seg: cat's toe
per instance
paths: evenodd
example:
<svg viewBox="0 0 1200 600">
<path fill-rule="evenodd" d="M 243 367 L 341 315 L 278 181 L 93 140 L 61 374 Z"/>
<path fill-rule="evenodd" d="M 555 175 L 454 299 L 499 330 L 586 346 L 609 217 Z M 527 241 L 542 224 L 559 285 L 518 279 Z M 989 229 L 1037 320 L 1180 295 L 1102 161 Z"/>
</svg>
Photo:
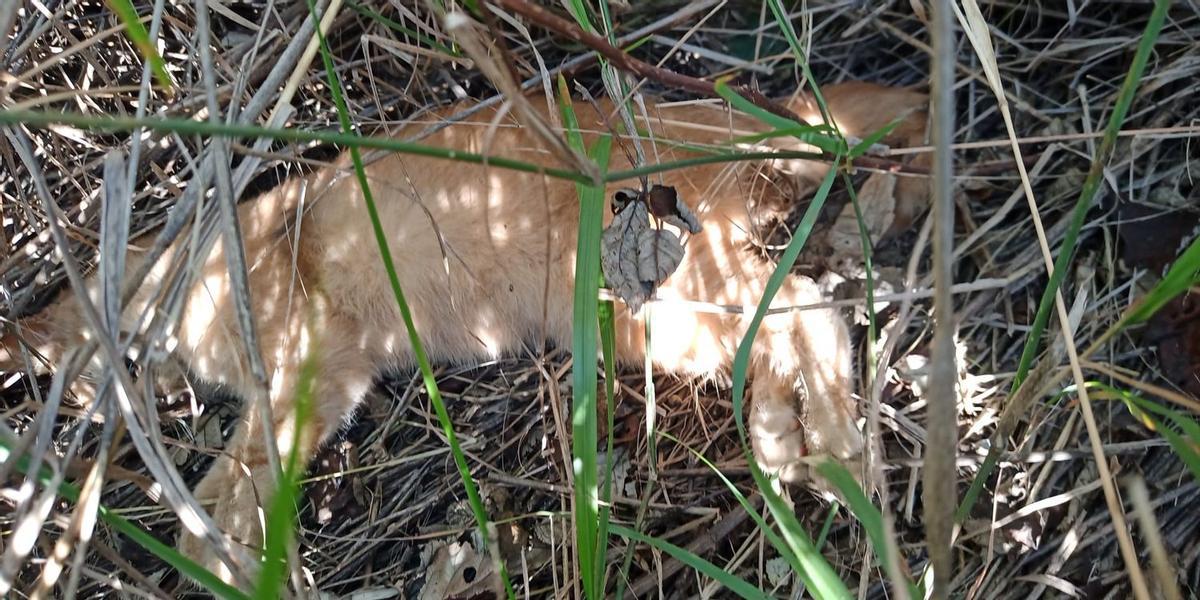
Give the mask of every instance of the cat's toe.
<svg viewBox="0 0 1200 600">
<path fill-rule="evenodd" d="M 760 399 L 752 405 L 749 427 L 751 443 L 757 463 L 764 473 L 776 477 L 786 483 L 796 483 L 808 479 L 808 469 L 803 460 L 807 453 L 805 429 L 791 401 Z"/>
<path fill-rule="evenodd" d="M 250 478 L 234 476 L 237 469 L 233 461 L 222 456 L 193 493 L 210 511 L 213 521 L 219 530 L 217 534 L 227 541 L 234 562 L 242 575 L 241 582 L 254 581 L 259 570 L 262 541 L 261 511 Z M 236 585 L 237 581 L 230 566 L 220 558 L 214 545 L 204 531 L 194 531 L 185 526 L 180 536 L 178 546 L 180 552 L 220 578 L 224 582 Z"/>
<path fill-rule="evenodd" d="M 770 393 L 780 391 L 762 384 L 756 389 L 765 392 L 756 397 L 750 413 L 749 432 L 756 460 L 764 472 L 788 484 L 809 483 L 821 490 L 832 491 L 822 477 L 816 477 L 810 466 L 821 460 L 831 458 L 850 471 L 855 478 L 861 481 L 861 469 L 860 462 L 864 441 L 856 419 L 852 416 L 857 413 L 851 399 L 822 399 L 808 402 L 802 415 L 797 409 L 797 403 L 790 394 Z"/>
<path fill-rule="evenodd" d="M 812 455 L 823 455 L 831 457 L 843 463 L 848 463 L 861 456 L 865 444 L 856 417 L 857 411 L 851 399 L 830 399 L 818 400 L 808 406 L 805 431 L 808 453 Z"/>
<path fill-rule="evenodd" d="M 827 406 L 810 406 L 806 440 L 808 452 L 815 459 L 830 459 L 846 469 L 861 486 L 863 482 L 862 459 L 864 444 L 862 433 L 848 406 Z M 819 491 L 837 497 L 841 497 L 840 492 L 822 477 L 815 477 L 811 484 Z"/>
<path fill-rule="evenodd" d="M 180 537 L 178 544 L 178 550 L 185 556 L 207 571 L 215 575 L 223 582 L 238 587 L 238 581 L 229 565 L 220 559 L 211 542 L 205 536 L 184 532 Z M 251 556 L 237 544 L 231 544 L 230 548 L 234 554 L 233 558 L 238 564 L 240 571 L 245 578 L 252 581 L 256 575 L 257 570 Z"/>
</svg>

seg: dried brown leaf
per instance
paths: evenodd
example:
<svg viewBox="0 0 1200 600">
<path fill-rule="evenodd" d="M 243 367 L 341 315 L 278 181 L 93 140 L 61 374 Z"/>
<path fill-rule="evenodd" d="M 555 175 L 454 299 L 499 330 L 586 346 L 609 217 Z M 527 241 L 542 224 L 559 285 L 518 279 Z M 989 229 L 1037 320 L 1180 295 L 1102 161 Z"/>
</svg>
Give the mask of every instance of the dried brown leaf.
<svg viewBox="0 0 1200 600">
<path fill-rule="evenodd" d="M 857 194 L 863 221 L 872 245 L 892 226 L 896 207 L 896 176 L 884 173 L 876 173 L 868 177 Z M 842 266 L 848 263 L 856 265 L 863 259 L 863 249 L 859 224 L 853 203 L 845 204 L 829 232 L 827 239 L 832 252 L 830 264 Z"/>
<path fill-rule="evenodd" d="M 684 255 L 684 249 L 679 237 L 671 231 L 650 227 L 650 214 L 684 230 L 694 233 L 700 231 L 699 221 L 692 211 L 678 196 L 674 188 L 656 185 L 645 195 L 633 190 L 620 190 L 614 194 L 613 203 L 614 219 L 602 235 L 601 259 L 603 272 L 608 285 L 635 313 L 653 293 L 655 288 L 669 277 L 678 267 Z"/>
</svg>

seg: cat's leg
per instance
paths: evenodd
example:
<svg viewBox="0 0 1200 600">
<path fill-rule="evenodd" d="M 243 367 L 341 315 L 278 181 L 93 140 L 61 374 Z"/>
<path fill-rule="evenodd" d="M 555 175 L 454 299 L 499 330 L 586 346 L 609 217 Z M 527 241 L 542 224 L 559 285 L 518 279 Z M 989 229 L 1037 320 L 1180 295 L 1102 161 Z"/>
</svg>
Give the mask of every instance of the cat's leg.
<svg viewBox="0 0 1200 600">
<path fill-rule="evenodd" d="M 751 413 L 748 429 L 757 459 L 764 470 L 790 482 L 804 480 L 809 475 L 801 460 L 805 456 L 827 455 L 844 462 L 853 460 L 861 453 L 863 442 L 857 423 L 857 407 L 852 394 L 851 347 L 845 323 L 833 308 L 775 314 L 766 317 L 755 340 L 752 355 Z M 820 302 L 821 296 L 815 284 L 809 279 L 790 278 L 780 290 L 774 305 L 800 305 Z"/>
<path fill-rule="evenodd" d="M 264 355 L 278 351 L 270 378 L 271 431 L 283 465 L 287 464 L 290 453 L 295 452 L 298 475 L 302 475 L 319 445 L 337 430 L 369 389 L 376 375 L 375 363 L 362 347 L 361 337 L 351 321 L 327 316 L 313 319 L 301 325 L 303 335 L 290 339 L 277 335 L 268 335 Z M 264 522 L 271 509 L 276 490 L 261 419 L 250 395 L 246 395 L 236 433 L 193 493 L 209 511 L 218 527 L 228 536 L 242 561 L 241 570 L 252 578 L 257 571 L 264 539 Z M 180 550 L 229 582 L 232 578 L 229 568 L 216 558 L 205 539 L 185 530 L 180 539 Z M 299 418 L 297 389 L 310 353 L 313 367 L 309 395 L 303 418 Z"/>
</svg>

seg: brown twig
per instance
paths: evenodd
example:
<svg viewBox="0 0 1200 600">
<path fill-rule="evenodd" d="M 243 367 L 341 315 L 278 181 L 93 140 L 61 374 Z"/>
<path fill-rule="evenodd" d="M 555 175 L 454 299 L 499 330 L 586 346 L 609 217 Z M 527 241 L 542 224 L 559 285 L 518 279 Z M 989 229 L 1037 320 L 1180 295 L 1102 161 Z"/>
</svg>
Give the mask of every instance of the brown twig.
<svg viewBox="0 0 1200 600">
<path fill-rule="evenodd" d="M 932 271 L 934 282 L 934 324 L 930 365 L 930 386 L 923 480 L 923 501 L 926 517 L 926 548 L 933 574 L 932 599 L 941 600 L 951 597 L 954 578 L 953 526 L 957 500 L 958 396 L 955 339 L 956 335 L 954 302 L 951 292 L 954 274 L 952 266 L 955 216 L 952 145 L 955 130 L 954 95 L 955 37 L 952 1 L 940 0 L 933 3 L 930 33 L 932 40 L 931 142 L 935 149 L 931 182 L 933 200 Z"/>
<path fill-rule="evenodd" d="M 521 80 L 516 69 L 516 61 L 513 54 L 510 50 L 505 36 L 499 33 L 500 29 L 500 25 L 491 9 L 489 0 L 484 0 L 480 4 L 485 23 L 488 28 L 495 33 L 494 40 L 494 44 L 500 54 L 501 59 L 499 62 L 503 64 L 507 71 L 509 76 L 513 82 L 520 82 Z"/>
<path fill-rule="evenodd" d="M 686 550 L 697 555 L 703 555 L 720 546 L 748 518 L 748 514 L 743 506 L 738 505 L 714 524 L 710 530 L 699 535 L 688 544 Z M 668 579 L 684 567 L 684 563 L 672 558 L 663 563 L 662 572 L 646 574 L 636 581 L 630 588 L 631 595 L 636 598 L 645 597 L 661 582 Z M 762 496 L 756 493 L 748 499 L 750 506 L 757 510 L 761 508 Z"/>
<path fill-rule="evenodd" d="M 618 68 L 638 76 L 653 80 L 665 86 L 681 89 L 709 97 L 719 98 L 715 85 L 711 82 L 685 75 L 641 61 L 612 45 L 601 36 L 586 31 L 577 25 L 550 12 L 546 8 L 531 3 L 526 0 L 490 0 L 495 4 L 513 11 L 541 26 L 591 48 L 609 60 Z M 807 123 L 795 113 L 777 102 L 744 85 L 732 85 L 731 89 L 757 106 L 774 114 L 801 123 Z M 917 175 L 929 175 L 929 169 L 883 158 L 863 156 L 854 159 L 855 166 L 894 173 Z"/>
<path fill-rule="evenodd" d="M 618 68 L 638 76 L 654 80 L 664 85 L 715 98 L 720 97 L 713 83 L 649 64 L 632 57 L 600 36 L 586 31 L 577 25 L 550 12 L 545 8 L 531 3 L 526 0 L 492 0 L 496 4 L 518 13 L 541 26 L 591 48 L 609 60 Z M 756 105 L 775 114 L 801 123 L 806 122 L 790 110 L 758 92 L 744 85 L 735 85 L 729 87 Z"/>
</svg>

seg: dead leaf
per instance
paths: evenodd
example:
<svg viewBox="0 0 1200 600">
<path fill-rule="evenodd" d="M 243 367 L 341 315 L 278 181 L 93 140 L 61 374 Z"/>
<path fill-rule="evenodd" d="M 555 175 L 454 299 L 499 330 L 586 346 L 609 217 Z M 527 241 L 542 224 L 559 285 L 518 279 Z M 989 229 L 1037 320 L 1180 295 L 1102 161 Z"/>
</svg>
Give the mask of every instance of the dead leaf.
<svg viewBox="0 0 1200 600">
<path fill-rule="evenodd" d="M 1142 335 L 1143 343 L 1157 346 L 1157 352 L 1163 375 L 1171 382 L 1196 398 L 1200 396 L 1200 349 L 1200 300 L 1194 295 L 1185 294 L 1170 301 L 1150 319 Z"/>
<path fill-rule="evenodd" d="M 648 229 L 641 232 L 638 239 L 638 276 L 641 281 L 659 283 L 665 280 L 677 268 L 681 261 L 685 250 L 676 234 L 660 229 Z"/>
<path fill-rule="evenodd" d="M 670 224 L 693 234 L 701 232 L 701 228 L 698 218 L 691 210 L 679 197 L 675 188 L 655 184 L 646 195 L 650 213 L 657 218 L 661 219 Z"/>
<path fill-rule="evenodd" d="M 776 557 L 767 561 L 765 567 L 767 578 L 773 588 L 777 589 L 787 584 L 793 574 L 793 570 L 785 558 L 781 557 Z"/>
<path fill-rule="evenodd" d="M 1119 229 L 1118 234 L 1121 240 L 1121 259 L 1130 267 L 1148 269 L 1157 274 L 1176 259 L 1181 249 L 1197 235 L 1197 229 L 1200 222 L 1195 213 L 1184 211 L 1167 211 L 1148 205 L 1130 202 L 1120 204 L 1118 208 Z M 1160 199 L 1168 200 L 1171 196 L 1159 193 Z"/>
<path fill-rule="evenodd" d="M 921 23 L 928 25 L 929 21 L 927 13 L 921 0 L 910 0 L 909 2 L 914 14 Z"/>
<path fill-rule="evenodd" d="M 454 542 L 437 548 L 428 565 L 425 584 L 420 595 L 420 600 L 441 600 L 462 597 L 469 597 L 490 590 L 489 582 L 492 571 L 491 563 L 485 555 L 476 553 L 471 544 Z"/>
<path fill-rule="evenodd" d="M 693 233 L 700 230 L 698 219 L 679 198 L 673 187 L 656 186 L 648 193 L 643 195 L 634 190 L 619 190 L 614 194 L 612 208 L 615 216 L 602 235 L 601 266 L 608 286 L 636 313 L 647 299 L 651 297 L 656 287 L 668 278 L 678 267 L 684 254 L 684 249 L 678 236 L 668 230 L 652 228 L 650 222 L 651 211 L 657 211 L 664 220 Z"/>
<path fill-rule="evenodd" d="M 897 176 L 884 173 L 871 174 L 856 193 L 865 226 L 872 246 L 891 228 L 896 205 L 895 193 Z M 830 230 L 827 239 L 832 252 L 829 264 L 844 268 L 845 264 L 858 265 L 863 259 L 863 249 L 859 224 L 853 203 L 846 202 Z"/>
<path fill-rule="evenodd" d="M 638 242 L 640 234 L 649 228 L 648 213 L 645 204 L 632 200 L 617 212 L 612 222 L 602 235 L 601 264 L 606 283 L 629 306 L 631 311 L 636 312 L 653 291 L 653 286 L 644 285 L 638 275 Z M 619 202 L 624 199 L 619 191 L 615 200 Z"/>
</svg>

